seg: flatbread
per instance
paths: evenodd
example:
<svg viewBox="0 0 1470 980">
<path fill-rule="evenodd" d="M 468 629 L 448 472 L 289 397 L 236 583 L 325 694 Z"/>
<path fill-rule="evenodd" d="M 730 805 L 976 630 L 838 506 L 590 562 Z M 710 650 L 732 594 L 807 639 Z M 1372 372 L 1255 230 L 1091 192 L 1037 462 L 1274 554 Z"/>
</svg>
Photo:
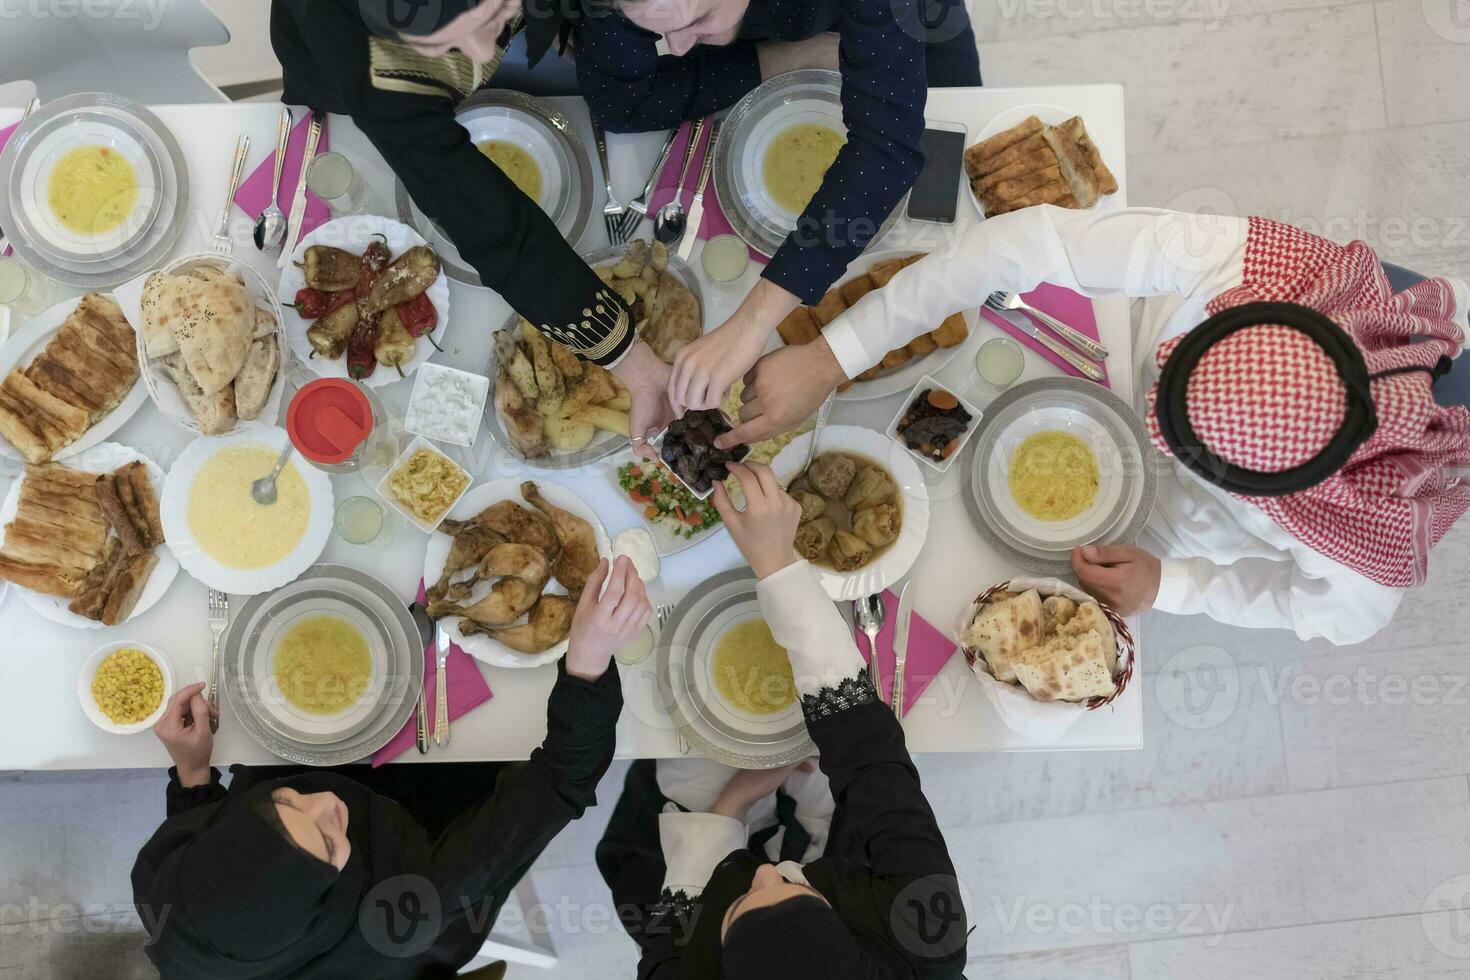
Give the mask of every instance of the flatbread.
<svg viewBox="0 0 1470 980">
<path fill-rule="evenodd" d="M 185 365 L 205 396 L 212 396 L 231 383 L 246 360 L 256 329 L 256 312 L 243 283 L 236 277 L 214 270 L 204 269 L 195 274 L 163 276 L 149 302 L 148 290 L 152 280 L 145 284 L 145 300 L 143 309 L 145 345 L 166 329 L 172 333 Z"/>
<path fill-rule="evenodd" d="M 1007 683 L 1014 683 L 1017 679 L 1012 664 L 1019 654 L 1039 643 L 1043 635 L 1043 617 L 1041 600 L 1037 590 L 1031 589 L 1013 598 L 991 603 L 980 612 L 965 631 L 962 642 L 983 654 L 997 680 Z"/>
<path fill-rule="evenodd" d="M 1045 634 L 1049 636 L 1054 634 L 1074 617 L 1078 609 L 1078 604 L 1073 600 L 1065 596 L 1056 595 L 1043 599 L 1042 606 Z"/>
<path fill-rule="evenodd" d="M 1057 632 L 1062 635 L 1075 635 L 1091 631 L 1096 631 L 1103 640 L 1104 651 L 1109 677 L 1113 672 L 1118 656 L 1117 641 L 1112 625 L 1098 603 L 1088 600 L 1075 608 L 1075 613 L 1064 623 L 1059 625 Z"/>
<path fill-rule="evenodd" d="M 1115 685 L 1107 665 L 1103 638 L 1093 629 L 1074 635 L 1059 635 L 1021 654 L 1012 665 L 1017 679 L 1034 698 L 1044 701 L 1080 701 L 1113 693 Z"/>
</svg>

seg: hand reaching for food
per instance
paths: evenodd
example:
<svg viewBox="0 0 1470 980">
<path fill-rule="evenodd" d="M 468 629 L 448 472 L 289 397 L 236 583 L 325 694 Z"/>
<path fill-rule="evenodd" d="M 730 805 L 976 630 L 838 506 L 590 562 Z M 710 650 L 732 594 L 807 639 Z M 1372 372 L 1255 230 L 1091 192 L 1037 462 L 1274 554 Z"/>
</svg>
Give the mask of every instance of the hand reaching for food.
<svg viewBox="0 0 1470 980">
<path fill-rule="evenodd" d="M 646 342 L 636 341 L 624 357 L 611 370 L 627 389 L 631 398 L 629 413 L 629 429 L 634 453 L 648 459 L 656 459 L 656 454 L 647 441 L 670 422 L 674 416 L 667 398 L 671 368 L 660 360 Z"/>
<path fill-rule="evenodd" d="M 645 587 L 627 556 L 621 556 L 610 566 L 606 559 L 600 559 L 586 583 L 572 620 L 565 670 L 569 675 L 594 682 L 604 674 L 614 652 L 631 642 L 646 625 L 652 613 Z"/>
<path fill-rule="evenodd" d="M 782 347 L 761 357 L 746 375 L 746 383 L 741 395 L 740 421 L 735 429 L 715 440 L 718 447 L 725 448 L 740 443 L 752 444 L 795 429 L 814 414 L 831 391 L 847 379 L 825 339 L 820 337 L 806 345 Z"/>
<path fill-rule="evenodd" d="M 1129 545 L 1088 545 L 1073 549 L 1071 561 L 1082 588 L 1111 607 L 1121 615 L 1127 616 L 1151 607 L 1157 597 L 1161 581 L 1161 561 L 1143 549 Z"/>
<path fill-rule="evenodd" d="M 771 331 L 798 303 L 797 298 L 783 288 L 763 279 L 750 292 L 735 313 L 725 323 L 679 350 L 675 357 L 669 384 L 669 398 L 676 416 L 681 416 L 690 409 L 707 409 L 719 407 L 734 381 L 746 374 L 761 356 Z"/>
<path fill-rule="evenodd" d="M 797 561 L 793 542 L 802 514 L 802 506 L 782 488 L 773 471 L 766 465 L 730 463 L 727 467 L 739 482 L 746 500 L 745 511 L 736 510 L 722 482 L 715 485 L 713 493 L 714 502 L 732 538 L 758 578 L 763 579 Z"/>
<path fill-rule="evenodd" d="M 209 721 L 213 713 L 204 696 L 205 682 L 200 682 L 181 689 L 171 698 L 163 714 L 153 727 L 154 734 L 164 746 L 176 768 L 181 785 L 187 788 L 209 783 L 213 737 Z"/>
</svg>

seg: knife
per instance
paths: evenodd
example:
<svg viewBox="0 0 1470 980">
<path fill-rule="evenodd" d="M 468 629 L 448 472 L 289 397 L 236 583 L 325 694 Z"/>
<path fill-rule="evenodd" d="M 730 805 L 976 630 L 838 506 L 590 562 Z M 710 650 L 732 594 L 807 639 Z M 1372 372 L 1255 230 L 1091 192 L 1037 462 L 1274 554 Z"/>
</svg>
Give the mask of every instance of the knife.
<svg viewBox="0 0 1470 980">
<path fill-rule="evenodd" d="M 913 593 L 911 581 L 905 583 L 900 592 L 893 644 L 895 660 L 890 702 L 897 717 L 901 720 L 903 715 L 904 676 L 912 613 Z"/>
<path fill-rule="evenodd" d="M 312 110 L 305 148 L 299 172 L 297 185 L 288 219 L 288 232 L 281 256 L 278 261 L 278 268 L 284 269 L 292 260 L 293 254 L 300 238 L 307 198 L 306 173 L 316 154 L 319 140 L 325 120 L 325 113 L 319 110 Z"/>
<path fill-rule="evenodd" d="M 434 734 L 434 741 L 437 746 L 444 747 L 449 744 L 449 724 L 447 704 L 447 686 L 446 665 L 451 646 L 451 642 L 446 629 L 441 625 L 436 624 L 436 653 L 437 657 L 436 678 L 436 704 Z"/>
<path fill-rule="evenodd" d="M 1084 376 L 1095 382 L 1102 383 L 1104 376 L 1102 369 L 1036 326 L 1028 317 L 1018 311 L 996 311 L 998 315 L 1065 361 Z"/>
<path fill-rule="evenodd" d="M 710 122 L 710 133 L 702 163 L 700 175 L 687 220 L 685 235 L 676 253 L 680 259 L 687 262 L 691 256 L 702 222 L 704 207 L 704 194 L 711 176 L 713 160 L 720 129 L 721 121 L 717 119 Z"/>
<path fill-rule="evenodd" d="M 415 713 L 416 746 L 420 754 L 427 754 L 429 747 L 429 735 L 425 685 L 421 682 Z M 426 651 L 434 641 L 435 633 L 435 624 L 421 604 L 416 602 L 410 605 L 411 614 L 419 630 L 422 651 Z"/>
</svg>

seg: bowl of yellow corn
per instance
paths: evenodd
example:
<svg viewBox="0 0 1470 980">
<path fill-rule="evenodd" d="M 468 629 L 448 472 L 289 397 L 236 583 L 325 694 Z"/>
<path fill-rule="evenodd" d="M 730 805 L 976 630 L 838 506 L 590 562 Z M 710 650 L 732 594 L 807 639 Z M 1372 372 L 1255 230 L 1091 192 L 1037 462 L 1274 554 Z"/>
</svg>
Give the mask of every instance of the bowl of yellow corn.
<svg viewBox="0 0 1470 980">
<path fill-rule="evenodd" d="M 107 645 L 94 652 L 84 664 L 78 679 L 78 695 L 83 711 L 92 722 L 105 731 L 116 734 L 131 734 L 149 729 L 161 716 L 168 700 L 174 692 L 174 680 L 171 666 L 166 656 L 157 649 L 133 641 L 119 641 Z"/>
</svg>

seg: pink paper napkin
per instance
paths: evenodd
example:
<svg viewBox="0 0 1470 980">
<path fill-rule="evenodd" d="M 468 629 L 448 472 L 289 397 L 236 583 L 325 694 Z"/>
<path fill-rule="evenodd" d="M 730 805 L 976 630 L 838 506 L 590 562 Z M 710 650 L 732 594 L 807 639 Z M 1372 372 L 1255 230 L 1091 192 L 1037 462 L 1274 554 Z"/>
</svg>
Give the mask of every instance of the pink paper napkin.
<svg viewBox="0 0 1470 980">
<path fill-rule="evenodd" d="M 270 205 L 272 180 L 274 168 L 274 142 L 277 129 L 272 127 L 271 145 L 264 160 L 240 185 L 234 199 L 237 205 L 254 220 Z M 288 219 L 295 192 L 302 175 L 302 164 L 310 118 L 309 111 L 292 129 L 284 156 L 279 197 L 279 206 Z M 300 237 L 304 237 L 331 217 L 330 210 L 322 200 L 308 190 Z M 318 142 L 318 155 L 329 150 L 329 121 L 324 121 L 321 135 Z"/>
<path fill-rule="evenodd" d="M 451 650 L 446 662 L 446 672 L 448 691 L 448 715 L 451 722 L 494 697 L 475 660 L 457 645 L 451 645 Z M 372 756 L 372 766 L 377 767 L 414 748 L 416 740 L 416 717 L 412 714 L 408 721 L 393 739 Z M 437 687 L 437 660 L 434 647 L 430 645 L 424 652 L 425 661 L 424 690 L 428 714 L 427 721 L 432 739 Z M 416 600 L 422 604 L 426 600 L 425 586 L 421 580 Z"/>
<path fill-rule="evenodd" d="M 1049 283 L 1042 283 L 1034 291 L 1021 295 L 1027 303 L 1067 324 L 1091 339 L 1100 340 L 1092 300 L 1069 289 Z M 1065 361 L 991 309 L 982 306 L 981 313 L 985 318 L 1025 346 L 1068 374 L 1079 378 L 1084 376 Z M 1106 365 L 1102 365 L 1104 386 L 1110 387 Z M 1013 312 L 1013 316 L 1025 317 L 1025 313 Z M 1038 329 L 1046 330 L 1037 323 Z"/>
<path fill-rule="evenodd" d="M 650 197 L 649 214 L 654 214 L 673 199 L 681 174 L 683 155 L 692 131 L 693 122 L 681 123 L 680 131 L 663 170 Z M 701 227 L 693 230 L 698 239 L 705 240 L 724 234 L 737 234 L 722 209 L 715 188 L 715 180 L 712 174 L 704 195 L 704 211 Z M 703 160 L 709 148 L 707 125 L 700 144 L 695 150 L 690 162 L 683 200 L 686 207 L 692 205 L 693 195 L 697 188 Z M 753 249 L 748 249 L 751 259 L 763 265 L 770 259 Z"/>
<path fill-rule="evenodd" d="M 19 126 L 18 122 L 0 130 L 0 150 L 3 150 L 9 139 L 14 132 Z M 9 255 L 13 253 L 13 249 L 8 244 L 0 255 Z"/>
<path fill-rule="evenodd" d="M 904 714 L 908 713 L 957 649 L 956 643 L 917 614 L 913 612 L 910 627 L 909 642 L 905 665 Z M 886 612 L 885 623 L 877 638 L 879 686 L 885 700 L 891 697 L 895 658 L 893 645 L 897 622 L 898 596 L 888 589 L 882 594 Z M 867 639 L 864 633 L 854 631 L 859 650 L 867 653 Z"/>
</svg>

